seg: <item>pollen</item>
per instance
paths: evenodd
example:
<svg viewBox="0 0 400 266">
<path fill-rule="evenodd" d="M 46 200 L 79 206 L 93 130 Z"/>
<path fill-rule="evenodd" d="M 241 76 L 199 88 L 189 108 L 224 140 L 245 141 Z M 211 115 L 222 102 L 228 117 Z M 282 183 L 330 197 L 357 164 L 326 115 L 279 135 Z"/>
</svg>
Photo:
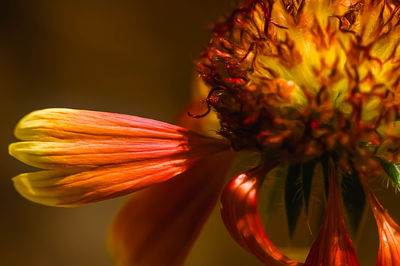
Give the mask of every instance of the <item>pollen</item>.
<svg viewBox="0 0 400 266">
<path fill-rule="evenodd" d="M 400 161 L 400 126 L 399 122 L 400 56 L 400 1 L 374 1 L 284 0 L 270 1 L 254 0 L 242 4 L 229 18 L 215 26 L 211 41 L 202 54 L 198 67 L 201 76 L 210 89 L 207 104 L 217 113 L 220 124 L 219 134 L 230 140 L 235 150 L 257 149 L 289 156 L 293 161 L 297 158 L 314 158 L 330 152 L 343 153 L 349 156 L 379 156 L 389 161 Z"/>
</svg>

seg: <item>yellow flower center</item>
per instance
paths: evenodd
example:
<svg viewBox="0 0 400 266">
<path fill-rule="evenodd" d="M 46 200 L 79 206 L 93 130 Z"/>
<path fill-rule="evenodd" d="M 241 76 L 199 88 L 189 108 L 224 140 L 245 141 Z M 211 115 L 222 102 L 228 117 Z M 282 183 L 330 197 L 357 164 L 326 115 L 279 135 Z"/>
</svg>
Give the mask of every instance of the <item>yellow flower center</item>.
<svg viewBox="0 0 400 266">
<path fill-rule="evenodd" d="M 239 150 L 257 148 L 264 151 L 288 154 L 294 159 L 300 157 L 313 158 L 329 152 L 343 152 L 349 156 L 364 154 L 383 157 L 388 160 L 399 161 L 400 125 L 398 121 L 400 106 L 398 91 L 400 84 L 400 1 L 362 1 L 297 0 L 262 1 L 252 1 L 238 9 L 224 22 L 216 26 L 210 45 L 203 53 L 199 66 L 200 73 L 211 89 L 207 102 L 216 112 L 220 121 L 220 134 L 230 140 L 234 148 Z"/>
</svg>

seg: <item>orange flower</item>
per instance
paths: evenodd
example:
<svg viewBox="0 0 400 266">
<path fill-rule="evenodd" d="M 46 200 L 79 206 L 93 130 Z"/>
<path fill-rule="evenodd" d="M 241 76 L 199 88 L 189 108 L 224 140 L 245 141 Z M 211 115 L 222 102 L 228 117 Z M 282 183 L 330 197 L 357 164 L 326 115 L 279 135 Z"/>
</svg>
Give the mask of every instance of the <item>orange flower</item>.
<svg viewBox="0 0 400 266">
<path fill-rule="evenodd" d="M 46 205 L 71 207 L 128 194 L 148 187 L 126 203 L 114 222 L 110 239 L 112 256 L 119 265 L 181 265 L 195 238 L 223 188 L 224 177 L 230 167 L 234 151 L 254 151 L 259 153 L 259 165 L 237 176 L 225 187 L 222 197 L 222 218 L 228 230 L 238 244 L 268 265 L 303 265 L 283 255 L 268 237 L 263 227 L 257 205 L 259 189 L 267 174 L 276 167 L 286 168 L 286 174 L 277 177 L 285 180 L 285 207 L 290 237 L 294 234 L 301 212 L 307 214 L 314 179 L 322 180 L 327 196 L 318 199 L 326 204 L 324 221 L 304 265 L 355 265 L 359 264 L 351 241 L 346 231 L 343 217 L 345 212 L 351 227 L 356 233 L 368 199 L 376 220 L 381 241 L 377 265 L 396 265 L 400 263 L 399 227 L 382 207 L 370 187 L 373 180 L 384 177 L 400 188 L 400 119 L 400 1 L 290 0 L 247 0 L 225 21 L 215 26 L 211 42 L 201 55 L 197 69 L 205 84 L 198 92 L 208 106 L 204 113 L 196 113 L 192 108 L 184 119 L 186 128 L 133 116 L 69 109 L 49 109 L 33 112 L 19 122 L 15 134 L 22 141 L 10 145 L 10 154 L 24 163 L 47 170 L 19 175 L 13 179 L 16 188 L 25 198 Z M 206 132 L 218 124 L 217 134 L 211 138 L 194 131 Z"/>
</svg>

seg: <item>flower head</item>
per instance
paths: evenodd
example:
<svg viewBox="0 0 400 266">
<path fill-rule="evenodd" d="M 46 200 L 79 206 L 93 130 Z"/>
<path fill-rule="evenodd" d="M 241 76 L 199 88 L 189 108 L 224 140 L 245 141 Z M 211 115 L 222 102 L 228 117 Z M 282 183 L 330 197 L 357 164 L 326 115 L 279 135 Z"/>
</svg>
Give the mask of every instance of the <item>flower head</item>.
<svg viewBox="0 0 400 266">
<path fill-rule="evenodd" d="M 388 143 L 394 143 L 397 138 L 395 121 L 399 107 L 398 97 L 400 53 L 397 49 L 400 38 L 398 3 L 388 1 L 337 1 L 306 0 L 302 1 L 251 1 L 234 12 L 230 18 L 216 27 L 211 43 L 203 53 L 198 67 L 203 78 L 212 89 L 206 102 L 217 112 L 221 125 L 220 134 L 231 140 L 236 149 L 258 148 L 270 152 L 277 152 L 291 158 L 314 158 L 331 151 L 351 156 L 379 150 L 380 155 L 391 160 L 396 158 L 397 153 L 387 149 Z"/>
<path fill-rule="evenodd" d="M 368 201 L 376 220 L 381 241 L 377 265 L 395 265 L 399 263 L 399 227 L 383 208 L 372 191 L 372 180 L 385 178 L 400 187 L 400 171 L 396 163 L 400 162 L 399 88 L 400 84 L 400 3 L 395 1 L 289 0 L 247 0 L 229 18 L 215 26 L 211 42 L 203 52 L 198 64 L 198 72 L 207 86 L 207 112 L 198 114 L 191 109 L 183 121 L 183 127 L 133 116 L 69 109 L 49 109 L 33 112 L 18 123 L 15 133 L 21 141 L 10 145 L 10 154 L 24 163 L 47 170 L 19 175 L 14 178 L 15 187 L 24 197 L 42 204 L 56 206 L 76 206 L 127 194 L 152 186 L 127 202 L 113 224 L 110 240 L 112 254 L 119 265 L 178 265 L 182 263 L 202 225 L 221 192 L 222 218 L 229 232 L 237 243 L 267 265 L 303 265 L 281 253 L 269 238 L 262 225 L 257 203 L 259 189 L 267 174 L 277 166 L 287 168 L 287 174 L 277 177 L 285 180 L 285 207 L 290 236 L 294 233 L 304 204 L 307 216 L 313 180 L 321 179 L 326 193 L 320 200 L 326 203 L 324 221 L 304 265 L 359 265 L 354 248 L 345 226 L 344 212 L 348 217 L 352 227 L 356 232 Z M 232 162 L 233 151 L 254 150 L 259 154 L 259 165 L 235 177 L 224 189 L 224 178 Z M 216 114 L 219 125 L 218 136 L 205 136 L 205 130 L 210 129 L 211 114 Z"/>
</svg>

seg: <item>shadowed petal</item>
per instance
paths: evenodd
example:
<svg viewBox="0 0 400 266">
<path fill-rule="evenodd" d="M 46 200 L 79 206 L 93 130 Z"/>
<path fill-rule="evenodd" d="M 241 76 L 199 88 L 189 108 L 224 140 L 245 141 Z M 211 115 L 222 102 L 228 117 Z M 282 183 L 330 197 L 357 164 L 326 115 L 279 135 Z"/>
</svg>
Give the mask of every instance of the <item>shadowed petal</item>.
<svg viewBox="0 0 400 266">
<path fill-rule="evenodd" d="M 395 266 L 400 265 L 400 228 L 398 224 L 392 219 L 388 213 L 383 207 L 377 198 L 372 191 L 368 189 L 367 193 L 369 200 L 370 205 L 376 221 L 379 233 L 380 244 L 377 262 L 376 266 Z"/>
<path fill-rule="evenodd" d="M 329 191 L 328 202 L 326 208 L 325 220 L 318 237 L 315 241 L 306 260 L 305 265 L 310 266 L 330 266 L 345 265 L 350 266 L 359 264 L 354 248 L 345 228 L 338 189 L 337 178 L 332 159 L 328 160 Z"/>
<path fill-rule="evenodd" d="M 134 195 L 119 212 L 111 228 L 110 241 L 110 250 L 118 265 L 128 266 L 133 265 L 137 266 L 168 265 L 182 265 L 185 258 L 193 242 L 213 207 L 222 189 L 224 182 L 224 177 L 231 164 L 232 154 L 225 152 L 208 157 L 195 163 L 192 168 L 171 180 L 164 183 L 155 185 Z"/>
<path fill-rule="evenodd" d="M 260 179 L 270 170 L 276 165 L 272 162 L 270 165 L 254 169 L 246 173 L 240 174 L 229 183 L 224 190 L 221 200 L 222 205 L 221 214 L 226 227 L 234 239 L 244 248 L 251 253 L 258 257 L 261 261 L 267 265 L 275 266 L 292 265 L 301 265 L 303 264 L 290 259 L 283 255 L 274 245 L 269 239 L 264 230 L 262 224 L 259 214 L 257 204 L 257 194 L 260 183 Z"/>
<path fill-rule="evenodd" d="M 220 140 L 200 135 L 184 128 L 148 119 L 131 116 L 101 112 L 65 109 L 47 109 L 34 112 L 28 115 L 19 122 L 16 129 L 16 136 L 27 141 L 12 143 L 9 148 L 11 155 L 29 165 L 52 170 L 21 174 L 13 179 L 16 189 L 25 197 L 37 203 L 54 206 L 76 206 L 123 195 L 143 188 L 152 184 L 162 182 L 183 172 L 195 162 L 205 156 L 225 150 L 229 147 Z"/>
</svg>

